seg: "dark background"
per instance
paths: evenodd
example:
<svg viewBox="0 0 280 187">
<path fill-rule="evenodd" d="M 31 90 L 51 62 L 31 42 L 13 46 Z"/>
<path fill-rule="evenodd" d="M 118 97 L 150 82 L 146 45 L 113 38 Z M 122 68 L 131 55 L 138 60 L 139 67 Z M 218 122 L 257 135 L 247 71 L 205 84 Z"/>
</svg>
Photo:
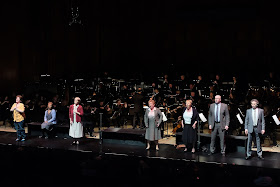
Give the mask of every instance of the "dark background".
<svg viewBox="0 0 280 187">
<path fill-rule="evenodd" d="M 173 71 L 186 72 L 222 73 L 238 73 L 248 77 L 261 77 L 271 70 L 277 72 L 276 66 L 279 60 L 278 49 L 279 34 L 278 7 L 270 2 L 266 1 L 229 0 L 225 1 L 205 1 L 201 0 L 191 1 L 180 0 L 172 1 L 163 0 L 143 1 L 120 0 L 116 1 L 94 0 L 14 0 L 1 2 L 0 61 L 1 65 L 0 72 L 0 81 L 1 91 L 12 91 L 21 86 L 26 81 L 37 81 L 41 74 L 49 74 L 55 77 L 66 77 L 78 75 L 91 75 L 103 71 L 108 71 L 121 73 L 144 72 L 150 73 L 155 71 L 172 73 Z M 76 24 L 69 26 L 71 19 L 71 5 L 75 8 L 78 4 L 81 21 L 83 25 Z"/>
</svg>

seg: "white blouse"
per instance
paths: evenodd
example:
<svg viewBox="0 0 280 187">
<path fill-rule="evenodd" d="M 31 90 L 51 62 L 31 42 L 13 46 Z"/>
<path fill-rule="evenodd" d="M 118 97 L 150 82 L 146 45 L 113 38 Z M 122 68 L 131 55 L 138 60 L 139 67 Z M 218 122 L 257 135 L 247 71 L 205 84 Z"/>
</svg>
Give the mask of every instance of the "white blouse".
<svg viewBox="0 0 280 187">
<path fill-rule="evenodd" d="M 183 115 L 183 117 L 186 125 L 187 124 L 191 124 L 191 119 L 193 115 L 193 111 L 191 111 L 193 110 L 189 111 L 186 109 Z"/>
</svg>

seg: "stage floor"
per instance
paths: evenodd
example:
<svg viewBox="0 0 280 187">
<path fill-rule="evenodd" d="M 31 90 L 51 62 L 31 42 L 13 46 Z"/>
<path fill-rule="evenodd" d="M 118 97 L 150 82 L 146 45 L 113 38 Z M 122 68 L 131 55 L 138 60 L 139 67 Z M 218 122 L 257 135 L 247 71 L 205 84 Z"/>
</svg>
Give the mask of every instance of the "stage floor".
<svg viewBox="0 0 280 187">
<path fill-rule="evenodd" d="M 153 159 L 160 159 L 177 160 L 197 162 L 203 163 L 226 164 L 240 166 L 256 167 L 277 169 L 280 168 L 280 154 L 271 152 L 263 151 L 264 160 L 259 160 L 256 155 L 256 151 L 252 152 L 254 157 L 250 160 L 245 160 L 245 154 L 241 152 L 229 153 L 224 157 L 217 153 L 213 155 L 209 156 L 207 152 L 196 152 L 194 155 L 190 152 L 184 152 L 183 149 L 177 150 L 173 145 L 163 144 L 160 145 L 160 150 L 156 152 L 154 144 L 152 145 L 151 150 L 146 151 L 144 146 L 130 145 L 121 144 L 113 143 L 102 143 L 101 145 L 99 139 L 88 138 L 84 138 L 80 141 L 80 145 L 71 145 L 72 139 L 55 138 L 47 139 L 41 139 L 37 137 L 28 137 L 25 142 L 15 142 L 16 134 L 11 132 L 0 132 L 0 145 L 5 146 L 16 146 L 20 147 L 25 146 L 34 148 L 38 148 L 58 150 L 62 150 L 83 152 L 119 156 L 133 156 L 146 158 Z"/>
</svg>

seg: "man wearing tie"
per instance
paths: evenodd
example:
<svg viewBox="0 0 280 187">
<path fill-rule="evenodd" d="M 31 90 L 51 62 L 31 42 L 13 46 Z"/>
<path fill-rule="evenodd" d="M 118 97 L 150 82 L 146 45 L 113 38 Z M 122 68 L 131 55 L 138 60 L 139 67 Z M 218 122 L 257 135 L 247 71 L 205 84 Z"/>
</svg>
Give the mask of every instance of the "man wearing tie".
<svg viewBox="0 0 280 187">
<path fill-rule="evenodd" d="M 225 131 L 228 130 L 229 126 L 230 119 L 229 114 L 228 107 L 226 104 L 222 103 L 221 102 L 221 97 L 220 95 L 216 95 L 215 98 L 215 103 L 211 104 L 210 106 L 209 113 L 208 117 L 209 129 L 212 129 L 211 138 L 210 151 L 209 155 L 212 155 L 215 151 L 215 139 L 216 141 L 217 132 L 219 133 L 220 141 L 221 154 L 224 156 L 225 156 L 225 141 L 224 143 L 225 137 Z"/>
<path fill-rule="evenodd" d="M 251 158 L 252 149 L 251 151 L 252 145 L 252 137 L 253 133 L 254 133 L 256 137 L 257 149 L 257 154 L 259 159 L 263 159 L 262 154 L 262 150 L 260 140 L 260 133 L 263 134 L 265 133 L 265 125 L 264 114 L 264 110 L 257 107 L 259 103 L 257 99 L 253 99 L 252 98 L 251 103 L 252 108 L 247 110 L 246 112 L 245 125 L 245 132 L 246 136 L 248 134 L 247 152 L 247 156 L 244 158 L 247 160 Z"/>
</svg>

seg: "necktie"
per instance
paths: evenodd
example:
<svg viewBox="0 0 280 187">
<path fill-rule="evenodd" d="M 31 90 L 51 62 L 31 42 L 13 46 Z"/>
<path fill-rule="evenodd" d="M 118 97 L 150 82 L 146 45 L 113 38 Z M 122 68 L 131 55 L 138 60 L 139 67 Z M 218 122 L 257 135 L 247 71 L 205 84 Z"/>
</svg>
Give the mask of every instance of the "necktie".
<svg viewBox="0 0 280 187">
<path fill-rule="evenodd" d="M 253 112 L 253 120 L 254 124 L 252 125 L 256 126 L 257 124 L 257 122 L 256 115 L 257 117 L 256 113 L 256 109 L 254 109 Z"/>
<path fill-rule="evenodd" d="M 218 122 L 218 110 L 219 112 L 218 107 L 220 105 L 216 104 L 216 110 L 215 121 Z"/>
</svg>

